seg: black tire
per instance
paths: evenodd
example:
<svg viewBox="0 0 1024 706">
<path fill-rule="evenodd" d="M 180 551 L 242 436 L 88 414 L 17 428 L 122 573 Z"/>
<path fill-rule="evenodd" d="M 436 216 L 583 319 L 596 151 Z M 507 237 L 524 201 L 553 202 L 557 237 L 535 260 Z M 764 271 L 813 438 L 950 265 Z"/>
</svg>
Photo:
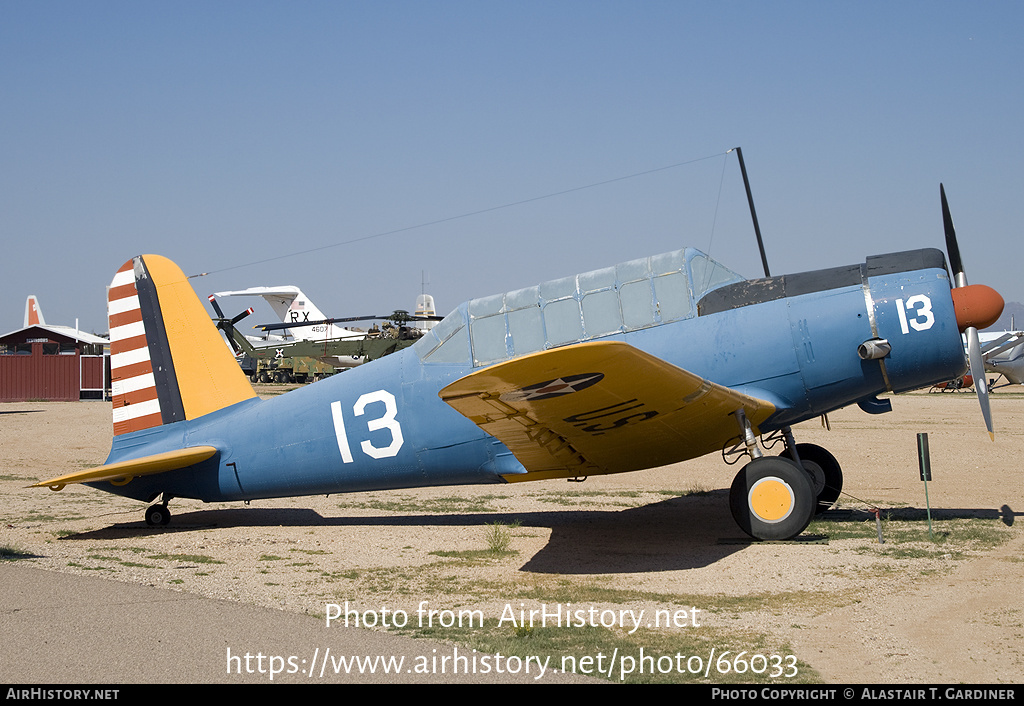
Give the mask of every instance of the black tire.
<svg viewBox="0 0 1024 706">
<path fill-rule="evenodd" d="M 730 507 L 734 518 L 741 529 L 753 538 L 763 540 L 786 540 L 798 536 L 807 526 L 812 518 L 816 504 L 814 491 L 807 473 L 790 460 L 782 457 L 762 457 L 749 463 L 741 469 L 734 480 L 730 492 Z"/>
<path fill-rule="evenodd" d="M 148 525 L 153 526 L 165 526 L 169 524 L 170 520 L 170 510 L 164 505 L 160 504 L 156 504 L 148 507 L 145 512 L 145 518 Z"/>
<path fill-rule="evenodd" d="M 805 469 L 810 475 L 813 487 L 817 497 L 817 505 L 816 514 L 820 514 L 831 508 L 838 499 L 842 491 L 843 483 L 843 476 L 840 464 L 832 454 L 822 447 L 812 444 L 801 443 L 796 445 L 796 450 Z M 779 456 L 793 460 L 788 449 Z"/>
</svg>

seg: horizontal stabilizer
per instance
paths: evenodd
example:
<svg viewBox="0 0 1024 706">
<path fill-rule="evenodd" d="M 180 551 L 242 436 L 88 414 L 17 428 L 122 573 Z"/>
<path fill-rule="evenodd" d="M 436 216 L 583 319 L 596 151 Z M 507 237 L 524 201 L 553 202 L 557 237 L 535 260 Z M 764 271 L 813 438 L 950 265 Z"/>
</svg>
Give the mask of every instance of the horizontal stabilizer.
<svg viewBox="0 0 1024 706">
<path fill-rule="evenodd" d="M 56 491 L 62 490 L 66 484 L 109 481 L 122 486 L 136 476 L 152 475 L 183 468 L 205 461 L 218 452 L 214 446 L 196 446 L 123 461 L 117 462 L 39 482 L 28 487 L 48 487 Z"/>
<path fill-rule="evenodd" d="M 439 394 L 443 400 L 508 447 L 528 472 L 504 477 L 510 481 L 623 472 L 678 462 L 720 450 L 726 442 L 740 434 L 734 413 L 741 409 L 755 428 L 776 410 L 774 405 L 714 383 L 624 343 L 615 341 L 600 341 L 568 346 L 528 355 L 479 370 L 445 387 Z"/>
</svg>

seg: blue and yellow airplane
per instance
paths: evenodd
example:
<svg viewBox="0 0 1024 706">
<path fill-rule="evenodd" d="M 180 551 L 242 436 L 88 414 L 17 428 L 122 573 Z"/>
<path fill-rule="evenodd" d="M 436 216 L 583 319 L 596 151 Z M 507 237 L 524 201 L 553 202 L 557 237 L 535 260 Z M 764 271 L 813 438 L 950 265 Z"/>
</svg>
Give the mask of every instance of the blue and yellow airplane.
<svg viewBox="0 0 1024 706">
<path fill-rule="evenodd" d="M 258 399 L 181 270 L 172 261 L 156 255 L 137 256 L 118 269 L 109 289 L 114 440 L 105 465 L 39 482 L 55 491 L 76 482 L 150 503 L 145 516 L 150 524 L 168 524 L 171 498 L 229 501 L 442 485 L 515 482 L 635 471 L 679 462 L 716 452 L 750 457 L 731 483 L 730 506 L 739 527 L 756 539 L 786 539 L 801 534 L 815 513 L 832 505 L 843 487 L 840 465 L 826 449 L 794 441 L 791 425 L 855 403 L 870 414 L 890 411 L 878 393 L 908 391 L 958 377 L 967 370 L 961 334 L 972 336 L 999 317 L 1003 299 L 988 286 L 967 285 L 943 193 L 943 208 L 953 281 L 940 250 L 926 249 L 870 257 L 862 264 L 748 281 L 695 249 L 682 249 L 463 303 L 410 348 L 273 399 Z M 787 449 L 781 457 L 764 455 L 758 436 L 781 436 Z M 979 390 L 990 432 L 987 391 Z"/>
</svg>

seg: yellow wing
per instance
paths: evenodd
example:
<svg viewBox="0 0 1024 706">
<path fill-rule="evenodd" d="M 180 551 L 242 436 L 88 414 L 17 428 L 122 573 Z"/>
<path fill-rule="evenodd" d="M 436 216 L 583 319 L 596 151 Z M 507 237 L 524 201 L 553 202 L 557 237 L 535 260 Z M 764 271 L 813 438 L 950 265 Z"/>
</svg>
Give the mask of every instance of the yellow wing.
<svg viewBox="0 0 1024 706">
<path fill-rule="evenodd" d="M 216 453 L 217 449 L 211 446 L 195 446 L 110 464 L 69 474 L 34 484 L 28 487 L 48 487 L 56 491 L 62 490 L 66 484 L 109 481 L 122 486 L 136 476 L 151 475 L 187 467 L 208 459 Z"/>
<path fill-rule="evenodd" d="M 443 388 L 439 394 L 442 399 L 508 447 L 528 472 L 504 477 L 510 481 L 612 473 L 655 467 L 696 457 L 721 449 L 724 443 L 740 434 L 734 413 L 741 408 L 755 429 L 775 410 L 774 405 L 711 382 L 617 340 L 577 344 L 520 357 L 474 372 Z"/>
</svg>

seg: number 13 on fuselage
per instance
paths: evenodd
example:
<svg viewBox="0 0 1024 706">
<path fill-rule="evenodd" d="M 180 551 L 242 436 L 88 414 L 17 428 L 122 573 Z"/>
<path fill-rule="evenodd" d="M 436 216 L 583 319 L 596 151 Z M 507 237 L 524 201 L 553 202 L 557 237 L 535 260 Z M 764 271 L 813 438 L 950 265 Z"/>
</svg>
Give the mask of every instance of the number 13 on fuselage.
<svg viewBox="0 0 1024 706">
<path fill-rule="evenodd" d="M 355 459 L 351 443 L 357 443 L 360 452 L 373 459 L 382 459 L 394 457 L 398 454 L 404 443 L 402 428 L 398 418 L 398 408 L 395 396 L 386 390 L 378 390 L 361 395 L 349 410 L 341 401 L 335 401 L 330 404 L 331 411 L 338 447 L 343 463 L 353 463 Z M 356 419 L 366 417 L 365 438 L 350 440 L 346 428 L 346 419 Z"/>
<path fill-rule="evenodd" d="M 922 293 L 905 299 L 895 299 L 902 333 L 907 335 L 912 329 L 916 331 L 923 331 L 931 328 L 935 321 L 930 298 Z"/>
</svg>

